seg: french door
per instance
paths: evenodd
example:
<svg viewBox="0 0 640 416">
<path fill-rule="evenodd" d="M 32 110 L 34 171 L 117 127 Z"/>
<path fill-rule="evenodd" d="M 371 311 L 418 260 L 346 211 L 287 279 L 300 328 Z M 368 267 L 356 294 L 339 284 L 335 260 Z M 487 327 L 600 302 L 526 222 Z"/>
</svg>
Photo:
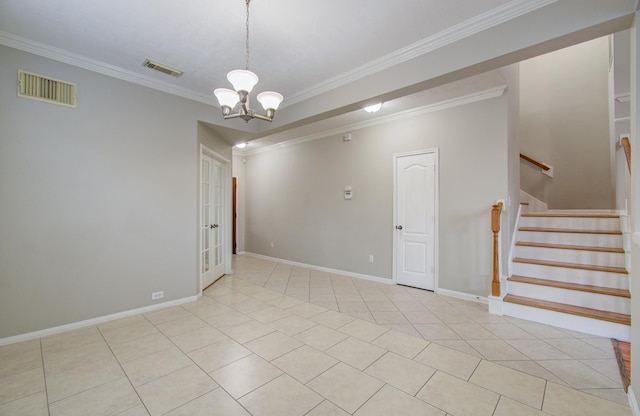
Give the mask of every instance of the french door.
<svg viewBox="0 0 640 416">
<path fill-rule="evenodd" d="M 200 266 L 201 286 L 202 290 L 211 284 L 225 273 L 225 249 L 224 245 L 225 209 L 225 184 L 224 165 L 207 155 L 201 154 L 201 161 L 200 236 Z"/>
</svg>

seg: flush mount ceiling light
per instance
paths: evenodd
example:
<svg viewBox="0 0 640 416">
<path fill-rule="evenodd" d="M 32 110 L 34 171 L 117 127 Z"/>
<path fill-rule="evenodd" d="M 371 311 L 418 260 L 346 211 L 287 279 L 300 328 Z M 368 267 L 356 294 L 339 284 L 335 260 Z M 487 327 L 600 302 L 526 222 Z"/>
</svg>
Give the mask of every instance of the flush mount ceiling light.
<svg viewBox="0 0 640 416">
<path fill-rule="evenodd" d="M 364 107 L 364 110 L 369 113 L 374 113 L 380 110 L 382 106 L 382 103 L 378 103 L 376 104 Z"/>
<path fill-rule="evenodd" d="M 239 149 L 242 149 L 246 147 L 247 145 L 247 143 L 246 142 L 242 142 L 235 145 L 235 147 Z"/>
<path fill-rule="evenodd" d="M 269 91 L 263 92 L 257 95 L 257 99 L 262 105 L 266 112 L 266 115 L 256 114 L 249 106 L 249 95 L 254 87 L 258 82 L 258 76 L 249 70 L 249 6 L 250 0 L 245 0 L 246 4 L 246 62 L 245 69 L 233 70 L 227 74 L 227 78 L 235 90 L 224 88 L 219 88 L 214 91 L 214 94 L 217 98 L 222 109 L 223 117 L 225 119 L 241 118 L 246 122 L 254 118 L 271 122 L 279 105 L 283 100 L 283 96 L 277 92 Z M 240 107 L 237 113 L 231 114 L 232 109 L 240 102 Z"/>
</svg>

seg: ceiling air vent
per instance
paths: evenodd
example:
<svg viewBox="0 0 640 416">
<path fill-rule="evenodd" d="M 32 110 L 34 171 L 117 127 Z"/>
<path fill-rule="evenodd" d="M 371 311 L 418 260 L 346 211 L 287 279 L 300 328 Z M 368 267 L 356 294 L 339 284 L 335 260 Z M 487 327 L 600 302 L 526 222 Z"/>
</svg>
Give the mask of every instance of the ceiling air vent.
<svg viewBox="0 0 640 416">
<path fill-rule="evenodd" d="M 18 72 L 18 96 L 76 108 L 77 87 L 75 83 L 71 83 L 20 70 Z"/>
<path fill-rule="evenodd" d="M 143 66 L 163 73 L 169 75 L 176 77 L 183 75 L 184 71 L 179 70 L 157 62 L 148 59 L 144 59 Z"/>
</svg>

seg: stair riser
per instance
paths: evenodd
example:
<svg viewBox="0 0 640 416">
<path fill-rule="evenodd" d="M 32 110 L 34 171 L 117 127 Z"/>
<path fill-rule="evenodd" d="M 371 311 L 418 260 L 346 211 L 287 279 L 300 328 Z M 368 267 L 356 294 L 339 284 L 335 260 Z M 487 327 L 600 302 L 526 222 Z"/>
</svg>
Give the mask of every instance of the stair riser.
<svg viewBox="0 0 640 416">
<path fill-rule="evenodd" d="M 628 275 L 619 273 L 606 272 L 566 268 L 513 262 L 513 274 L 528 277 L 541 278 L 551 280 L 598 286 L 622 289 L 628 289 Z"/>
<path fill-rule="evenodd" d="M 546 261 L 572 263 L 603 266 L 625 268 L 625 260 L 624 253 L 617 253 L 576 250 L 519 246 L 516 245 L 515 256 L 517 258 L 534 259 Z"/>
<path fill-rule="evenodd" d="M 558 327 L 586 333 L 608 338 L 613 338 L 621 341 L 630 342 L 630 327 L 626 325 L 614 323 L 578 316 L 521 305 L 505 302 L 504 305 L 504 315 L 555 326 Z"/>
<path fill-rule="evenodd" d="M 614 296 L 559 288 L 518 282 L 508 281 L 508 290 L 509 294 L 561 303 L 623 314 L 630 314 L 630 299 Z"/>
<path fill-rule="evenodd" d="M 517 241 L 525 242 L 566 245 L 575 245 L 599 247 L 614 248 L 622 248 L 622 235 L 596 234 L 567 233 L 549 232 L 532 232 L 518 231 Z"/>
<path fill-rule="evenodd" d="M 523 216 L 520 220 L 520 227 L 527 227 L 552 228 L 563 228 L 585 230 L 620 231 L 620 222 L 619 218 L 590 218 L 568 217 L 527 217 Z"/>
</svg>

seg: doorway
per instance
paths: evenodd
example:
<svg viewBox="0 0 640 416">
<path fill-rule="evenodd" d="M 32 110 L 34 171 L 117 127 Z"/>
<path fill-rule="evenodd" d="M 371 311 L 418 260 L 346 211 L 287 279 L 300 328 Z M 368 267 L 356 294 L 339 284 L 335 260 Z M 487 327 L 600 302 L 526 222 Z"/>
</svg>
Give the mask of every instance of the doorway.
<svg viewBox="0 0 640 416">
<path fill-rule="evenodd" d="M 199 234 L 199 266 L 201 291 L 226 273 L 227 269 L 228 234 L 227 225 L 228 210 L 226 205 L 228 186 L 226 187 L 228 164 L 213 157 L 213 152 L 207 152 L 204 147 L 200 159 L 200 211 Z"/>
<path fill-rule="evenodd" d="M 438 149 L 394 155 L 394 271 L 394 283 L 435 291 L 437 275 L 437 247 L 438 167 Z"/>
</svg>

